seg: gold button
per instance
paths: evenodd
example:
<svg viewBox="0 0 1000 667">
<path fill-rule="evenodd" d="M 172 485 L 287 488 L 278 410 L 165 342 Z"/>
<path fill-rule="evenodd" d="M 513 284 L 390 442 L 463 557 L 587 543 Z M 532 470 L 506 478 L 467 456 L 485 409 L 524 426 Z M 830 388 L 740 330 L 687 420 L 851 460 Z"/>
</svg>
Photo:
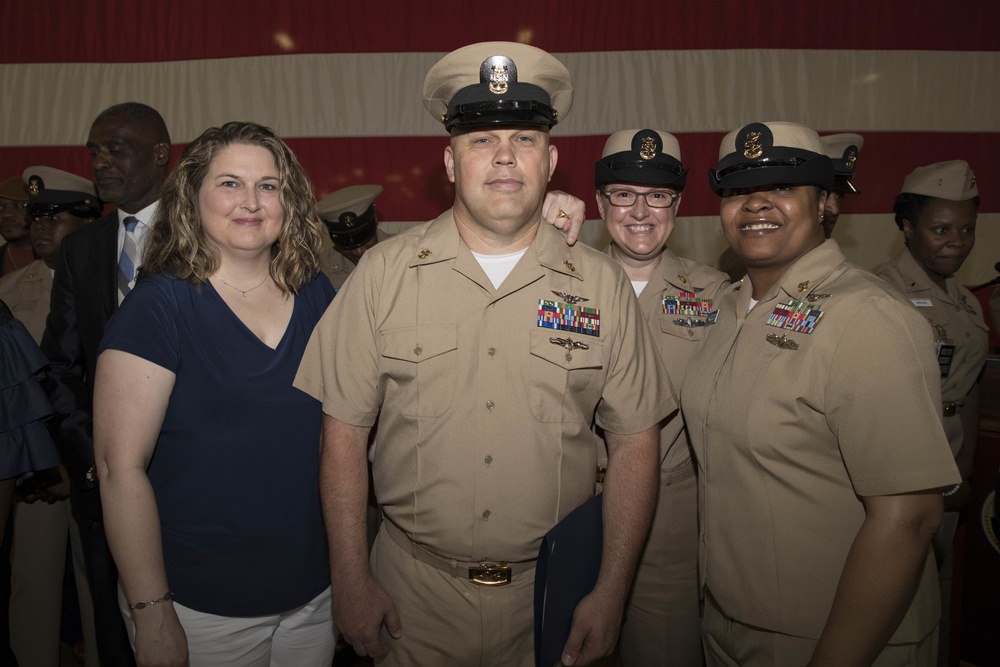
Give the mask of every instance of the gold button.
<svg viewBox="0 0 1000 667">
<path fill-rule="evenodd" d="M 483 518 L 488 520 L 491 515 L 491 511 L 489 509 L 485 509 L 482 514 Z"/>
<path fill-rule="evenodd" d="M 491 455 L 487 455 L 484 459 L 485 463 L 488 465 L 492 464 L 493 458 Z"/>
<path fill-rule="evenodd" d="M 422 349 L 419 345 L 415 347 L 413 351 L 415 355 L 419 355 L 422 353 Z"/>
<path fill-rule="evenodd" d="M 693 330 L 689 329 L 688 330 L 687 332 L 689 337 L 693 337 L 694 335 L 694 334 Z"/>
<path fill-rule="evenodd" d="M 494 409 L 495 405 L 493 401 L 491 400 L 487 400 L 486 405 L 487 409 L 492 410 Z"/>
<path fill-rule="evenodd" d="M 565 355 L 565 359 L 567 362 L 572 361 L 572 354 L 567 352 Z"/>
<path fill-rule="evenodd" d="M 491 347 L 487 349 L 487 351 L 490 356 L 494 356 L 496 353 L 496 352 L 495 348 Z"/>
</svg>

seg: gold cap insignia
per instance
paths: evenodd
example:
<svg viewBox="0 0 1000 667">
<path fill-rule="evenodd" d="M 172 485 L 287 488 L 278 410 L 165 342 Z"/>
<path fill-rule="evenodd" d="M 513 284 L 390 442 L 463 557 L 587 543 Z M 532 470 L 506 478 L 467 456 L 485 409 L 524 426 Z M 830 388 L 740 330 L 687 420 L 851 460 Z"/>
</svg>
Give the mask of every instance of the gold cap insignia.
<svg viewBox="0 0 1000 667">
<path fill-rule="evenodd" d="M 508 71 L 506 65 L 492 65 L 491 70 L 489 89 L 493 94 L 505 94 L 508 90 Z"/>
<path fill-rule="evenodd" d="M 35 196 L 39 195 L 42 186 L 41 184 L 41 180 L 38 176 L 34 176 L 29 179 L 28 189 L 30 196 Z"/>
<path fill-rule="evenodd" d="M 757 131 L 750 131 L 747 135 L 744 145 L 744 156 L 749 159 L 755 159 L 760 157 L 763 153 L 763 147 L 761 133 Z"/>
<path fill-rule="evenodd" d="M 849 169 L 854 169 L 857 157 L 857 151 L 852 149 L 847 154 L 845 162 L 845 166 Z"/>
<path fill-rule="evenodd" d="M 656 143 L 654 137 L 643 137 L 641 143 L 639 154 L 642 159 L 647 160 L 653 159 L 656 155 Z"/>
</svg>

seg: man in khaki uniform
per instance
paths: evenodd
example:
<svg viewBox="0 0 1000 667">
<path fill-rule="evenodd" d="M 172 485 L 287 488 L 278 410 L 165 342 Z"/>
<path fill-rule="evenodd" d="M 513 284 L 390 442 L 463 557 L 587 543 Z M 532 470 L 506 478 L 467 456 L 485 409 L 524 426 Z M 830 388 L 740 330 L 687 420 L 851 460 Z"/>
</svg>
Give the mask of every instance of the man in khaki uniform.
<svg viewBox="0 0 1000 667">
<path fill-rule="evenodd" d="M 674 383 L 681 383 L 687 363 L 707 328 L 715 322 L 714 304 L 728 279 L 724 274 L 690 260 L 677 257 L 665 245 L 672 232 L 687 173 L 682 164 L 678 139 L 665 132 L 647 129 L 616 132 L 607 140 L 601 159 L 594 165 L 597 206 L 613 240 L 606 252 L 624 268 L 631 281 L 660 358 Z M 687 433 L 681 418 L 670 420 L 660 432 L 660 486 L 655 516 L 630 595 L 620 643 L 621 660 L 626 667 L 660 665 L 701 667 L 702 661 L 698 575 L 697 483 Z"/>
<path fill-rule="evenodd" d="M 747 278 L 720 299 L 718 318 L 688 366 L 680 394 L 698 465 L 702 543 L 701 562 L 706 601 L 704 631 L 707 665 L 933 665 L 938 609 L 933 558 L 927 548 L 941 517 L 941 490 L 959 480 L 940 421 L 940 393 L 930 333 L 914 310 L 873 275 L 849 263 L 834 240 L 824 240 L 820 219 L 834 173 L 814 131 L 789 122 L 751 123 L 727 135 L 721 144 L 719 169 L 711 171 L 710 185 L 722 197 L 721 220 L 726 239 L 747 265 Z"/>
<path fill-rule="evenodd" d="M 594 419 L 608 433 L 609 463 L 605 484 L 603 561 L 597 585 L 578 605 L 563 662 L 584 664 L 613 651 L 624 603 L 655 502 L 658 425 L 676 406 L 623 270 L 607 257 L 587 247 L 568 247 L 556 228 L 540 223 L 544 190 L 559 157 L 547 130 L 569 110 L 573 94 L 569 71 L 552 56 L 534 47 L 504 42 L 471 45 L 446 56 L 427 73 L 424 104 L 452 135 L 443 160 L 456 191 L 455 206 L 435 220 L 381 243 L 367 253 L 315 331 L 295 384 L 322 401 L 325 415 L 321 476 L 332 561 L 334 622 L 359 653 L 386 657 L 380 665 L 534 665 L 532 621 L 534 564 L 543 534 L 593 493 L 599 439 L 590 428 Z M 379 432 L 373 455 L 374 487 L 385 518 L 368 564 L 364 537 L 365 443 L 376 419 Z"/>
<path fill-rule="evenodd" d="M 934 539 L 942 601 L 941 664 L 947 664 L 952 560 L 952 544 L 959 520 L 959 510 L 968 502 L 970 494 L 968 480 L 972 473 L 979 426 L 980 400 L 979 383 L 988 348 L 988 331 L 979 302 L 969 290 L 957 283 L 953 276 L 973 249 L 979 196 L 975 176 L 965 161 L 957 160 L 919 167 L 906 178 L 894 204 L 896 221 L 905 237 L 905 246 L 895 258 L 874 269 L 875 273 L 901 291 L 929 326 L 934 338 L 939 367 L 945 431 L 962 477 L 961 484 L 945 491 L 945 512 L 943 522 Z"/>
<path fill-rule="evenodd" d="M 853 181 L 857 159 L 864 142 L 862 135 L 851 133 L 821 136 L 824 153 L 833 161 L 835 177 L 833 187 L 826 200 L 822 221 L 825 238 L 830 239 L 839 217 L 843 195 L 860 193 Z"/>
<path fill-rule="evenodd" d="M 323 250 L 320 256 L 320 268 L 327 276 L 335 288 L 340 288 L 354 269 L 357 263 L 368 249 L 391 236 L 378 229 L 378 222 L 375 212 L 374 201 L 384 189 L 378 185 L 358 185 L 340 189 L 324 197 L 317 204 L 318 212 L 330 236 L 333 245 Z"/>
</svg>

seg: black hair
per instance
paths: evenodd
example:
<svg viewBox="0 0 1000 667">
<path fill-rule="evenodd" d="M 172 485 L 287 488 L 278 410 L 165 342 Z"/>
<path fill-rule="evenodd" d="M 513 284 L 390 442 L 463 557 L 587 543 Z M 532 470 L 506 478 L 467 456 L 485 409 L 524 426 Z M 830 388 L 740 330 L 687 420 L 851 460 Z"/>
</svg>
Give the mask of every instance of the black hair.
<svg viewBox="0 0 1000 667">
<path fill-rule="evenodd" d="M 930 196 L 904 192 L 897 195 L 893 205 L 893 210 L 895 214 L 895 221 L 899 229 L 903 231 L 903 221 L 908 220 L 914 222 L 918 219 L 923 209 L 930 200 L 937 199 Z M 972 199 L 975 209 L 978 210 L 980 199 L 978 195 Z"/>
<path fill-rule="evenodd" d="M 94 121 L 94 124 L 109 117 L 127 117 L 149 128 L 155 136 L 155 141 L 170 144 L 170 136 L 164 120 L 157 110 L 145 104 L 137 102 L 125 102 L 111 106 L 100 113 Z"/>
</svg>

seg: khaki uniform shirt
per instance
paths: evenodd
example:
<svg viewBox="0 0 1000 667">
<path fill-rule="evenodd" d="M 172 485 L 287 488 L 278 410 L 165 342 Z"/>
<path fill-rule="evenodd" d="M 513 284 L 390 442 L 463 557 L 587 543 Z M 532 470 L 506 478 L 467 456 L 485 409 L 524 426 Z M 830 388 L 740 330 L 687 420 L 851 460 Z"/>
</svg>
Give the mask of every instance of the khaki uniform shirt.
<svg viewBox="0 0 1000 667">
<path fill-rule="evenodd" d="M 0 299 L 6 303 L 16 318 L 20 320 L 35 341 L 40 345 L 50 305 L 50 300 L 53 278 L 52 270 L 39 258 L 19 269 L 0 278 Z"/>
<path fill-rule="evenodd" d="M 499 289 L 495 289 L 459 235 L 451 211 L 370 249 L 316 328 L 294 384 L 322 401 L 324 412 L 345 423 L 367 427 L 379 422 L 373 469 L 375 492 L 386 517 L 415 541 L 440 557 L 462 561 L 482 560 L 533 561 L 543 536 L 555 523 L 593 494 L 599 439 L 590 427 L 594 420 L 607 431 L 626 434 L 647 430 L 677 408 L 670 383 L 659 363 L 627 277 L 615 262 L 586 246 L 568 247 L 557 230 L 542 223 L 533 242 Z M 599 310 L 598 335 L 541 327 L 541 301 L 564 303 L 583 297 L 579 306 Z"/>
<path fill-rule="evenodd" d="M 721 297 L 717 324 L 707 328 L 704 341 L 690 362 L 681 393 L 683 410 L 695 451 L 700 479 L 701 559 L 703 582 L 724 612 L 740 622 L 776 632 L 816 639 L 826 623 L 847 555 L 866 515 L 860 496 L 890 495 L 954 485 L 960 478 L 941 425 L 939 381 L 930 332 L 911 307 L 873 275 L 848 263 L 836 242 L 830 239 L 798 260 L 748 314 L 752 290 L 748 280 Z M 929 551 L 917 596 L 890 643 L 914 643 L 927 635 L 938 621 L 939 605 L 935 565 Z M 776 307 L 793 299 L 823 313 L 811 333 L 767 325 Z"/>
<path fill-rule="evenodd" d="M 942 400 L 959 405 L 959 410 L 943 419 L 953 454 L 957 454 L 962 445 L 963 433 L 960 411 L 965 399 L 972 390 L 985 362 L 988 344 L 988 335 L 980 304 L 974 295 L 951 278 L 946 279 L 946 291 L 935 284 L 905 247 L 894 259 L 875 268 L 874 272 L 901 291 L 931 326 L 939 359 Z"/>
<path fill-rule="evenodd" d="M 356 265 L 353 261 L 343 254 L 332 245 L 325 248 L 320 254 L 320 269 L 329 279 L 332 285 L 338 289 L 346 282 L 347 278 L 353 271 Z M 377 244 L 392 236 L 376 228 L 376 234 Z"/>
<path fill-rule="evenodd" d="M 638 297 L 639 306 L 652 334 L 657 351 L 671 381 L 676 386 L 680 386 L 689 360 L 707 328 L 713 323 L 718 296 L 729 280 L 725 274 L 691 260 L 679 258 L 668 249 L 663 254 L 650 280 Z M 668 421 L 660 433 L 661 481 L 665 483 L 685 478 L 693 473 L 693 463 L 686 430 L 682 419 L 678 416 Z"/>
</svg>

